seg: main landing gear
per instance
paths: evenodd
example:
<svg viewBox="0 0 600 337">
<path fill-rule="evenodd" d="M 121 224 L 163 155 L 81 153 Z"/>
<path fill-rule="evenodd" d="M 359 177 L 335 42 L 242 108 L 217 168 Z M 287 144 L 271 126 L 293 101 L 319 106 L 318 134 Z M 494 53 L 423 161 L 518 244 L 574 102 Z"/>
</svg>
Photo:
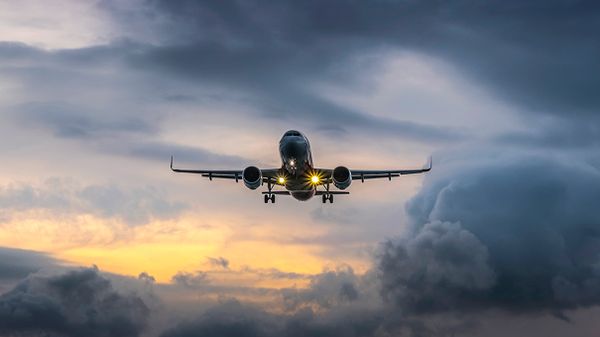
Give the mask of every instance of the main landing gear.
<svg viewBox="0 0 600 337">
<path fill-rule="evenodd" d="M 327 183 L 326 185 L 325 183 L 326 194 L 325 192 L 322 196 L 322 203 L 326 203 L 328 199 L 330 203 L 333 203 L 333 194 L 329 193 L 329 183 Z"/>
<path fill-rule="evenodd" d="M 265 194 L 264 197 L 264 203 L 268 203 L 270 201 L 273 203 L 275 203 L 275 194 Z"/>
<path fill-rule="evenodd" d="M 328 199 L 330 203 L 333 203 L 333 194 L 327 193 L 328 194 L 323 194 L 322 197 L 322 202 L 325 203 L 326 203 Z"/>
<path fill-rule="evenodd" d="M 269 203 L 267 202 L 271 201 L 271 203 L 275 203 L 275 194 L 271 193 L 272 191 L 273 186 L 270 180 L 267 183 L 268 190 L 268 194 L 265 194 L 264 197 L 264 203 Z"/>
</svg>

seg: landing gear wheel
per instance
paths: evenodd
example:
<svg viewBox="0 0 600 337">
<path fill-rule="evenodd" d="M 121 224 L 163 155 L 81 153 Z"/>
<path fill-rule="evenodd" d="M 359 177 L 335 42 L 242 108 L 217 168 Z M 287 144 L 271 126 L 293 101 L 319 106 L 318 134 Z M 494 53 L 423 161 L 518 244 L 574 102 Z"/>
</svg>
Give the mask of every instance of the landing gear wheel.
<svg viewBox="0 0 600 337">
<path fill-rule="evenodd" d="M 322 203 L 323 203 L 325 204 L 327 200 L 327 196 L 328 195 L 324 194 L 322 196 Z"/>
<path fill-rule="evenodd" d="M 271 195 L 271 201 L 274 205 L 275 201 L 275 195 L 273 195 L 275 194 Z"/>
<path fill-rule="evenodd" d="M 330 194 L 329 197 L 329 202 L 332 203 L 333 203 L 334 199 L 333 201 L 333 194 Z"/>
<path fill-rule="evenodd" d="M 264 196 L 264 203 L 268 203 L 269 201 L 269 197 L 266 193 Z"/>
</svg>

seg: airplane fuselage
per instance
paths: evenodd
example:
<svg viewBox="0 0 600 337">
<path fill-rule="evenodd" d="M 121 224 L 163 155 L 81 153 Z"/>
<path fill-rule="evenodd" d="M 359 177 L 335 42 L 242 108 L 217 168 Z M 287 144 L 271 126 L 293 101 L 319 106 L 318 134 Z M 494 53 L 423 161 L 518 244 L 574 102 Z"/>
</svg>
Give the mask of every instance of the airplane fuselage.
<svg viewBox="0 0 600 337">
<path fill-rule="evenodd" d="M 295 199 L 304 201 L 309 199 L 315 195 L 316 189 L 316 185 L 311 183 L 311 172 L 313 168 L 313 160 L 309 141 L 306 136 L 299 132 L 294 130 L 290 130 L 284 134 L 280 141 L 279 146 L 280 155 L 282 163 L 282 168 L 284 179 L 282 184 L 290 193 Z"/>
</svg>

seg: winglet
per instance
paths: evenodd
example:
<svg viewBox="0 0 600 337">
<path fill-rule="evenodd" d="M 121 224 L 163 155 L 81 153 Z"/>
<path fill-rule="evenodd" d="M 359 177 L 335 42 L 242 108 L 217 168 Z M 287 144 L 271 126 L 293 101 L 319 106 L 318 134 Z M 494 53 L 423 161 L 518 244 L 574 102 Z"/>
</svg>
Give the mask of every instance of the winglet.
<svg viewBox="0 0 600 337">
<path fill-rule="evenodd" d="M 170 169 L 173 170 L 173 156 L 171 156 L 170 165 Z"/>
<path fill-rule="evenodd" d="M 429 156 L 428 164 L 425 169 L 426 171 L 430 171 L 432 168 L 432 156 Z"/>
</svg>

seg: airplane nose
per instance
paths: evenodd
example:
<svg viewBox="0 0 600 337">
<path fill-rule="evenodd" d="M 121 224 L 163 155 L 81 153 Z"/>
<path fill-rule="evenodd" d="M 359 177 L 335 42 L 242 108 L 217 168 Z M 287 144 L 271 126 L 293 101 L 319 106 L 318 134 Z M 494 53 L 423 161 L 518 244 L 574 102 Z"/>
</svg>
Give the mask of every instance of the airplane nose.
<svg viewBox="0 0 600 337">
<path fill-rule="evenodd" d="M 282 150 L 288 158 L 300 158 L 304 156 L 305 156 L 306 150 L 306 143 L 303 141 L 288 141 L 284 146 Z"/>
</svg>

